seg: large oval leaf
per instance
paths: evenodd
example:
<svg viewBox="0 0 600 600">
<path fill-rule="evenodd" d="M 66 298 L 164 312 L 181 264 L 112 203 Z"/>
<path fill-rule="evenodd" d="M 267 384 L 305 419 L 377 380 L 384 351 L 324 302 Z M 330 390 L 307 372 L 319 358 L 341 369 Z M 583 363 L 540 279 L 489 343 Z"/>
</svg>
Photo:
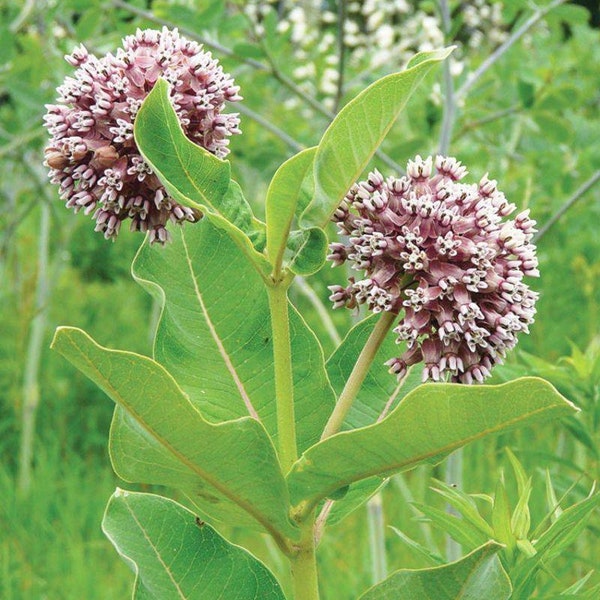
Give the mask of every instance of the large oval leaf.
<svg viewBox="0 0 600 600">
<path fill-rule="evenodd" d="M 268 264 L 264 256 L 255 250 L 251 238 L 260 237 L 264 225 L 260 227 L 238 185 L 230 179 L 231 172 L 229 162 L 220 159 L 187 138 L 169 99 L 169 84 L 160 78 L 144 101 L 136 117 L 134 125 L 134 136 L 140 152 L 172 197 L 182 204 L 199 210 L 204 213 L 218 226 L 227 232 L 252 261 L 260 271 L 265 271 Z"/>
<path fill-rule="evenodd" d="M 174 501 L 155 495 L 117 490 L 109 501 L 102 524 L 103 530 L 123 559 L 132 567 L 136 574 L 133 600 L 286 600 L 278 583 L 267 568 L 245 550 L 229 543 L 216 533 L 214 529 L 198 520 L 192 513 Z"/>
<path fill-rule="evenodd" d="M 262 279 L 230 237 L 205 220 L 191 227 L 173 231 L 173 242 L 164 249 L 143 245 L 134 263 L 133 273 L 138 282 L 164 305 L 154 345 L 154 356 L 173 376 L 205 418 L 217 422 L 254 414 L 260 419 L 273 439 L 277 439 L 271 322 L 267 293 Z M 335 400 L 325 372 L 322 350 L 314 334 L 290 304 L 290 321 L 298 447 L 301 452 L 318 440 Z"/>
<path fill-rule="evenodd" d="M 201 497 L 211 497 L 205 501 L 209 515 L 211 502 L 218 503 L 224 498 L 241 508 L 280 542 L 287 536 L 296 537 L 298 531 L 289 519 L 289 498 L 274 448 L 262 425 L 257 421 L 248 417 L 216 425 L 207 422 L 166 370 L 153 360 L 130 352 L 110 350 L 99 346 L 83 331 L 72 328 L 58 328 L 52 346 L 95 383 L 136 422 L 139 431 L 154 442 L 156 450 L 172 464 L 173 460 L 181 464 L 182 477 L 179 485 L 187 491 L 192 485 Z M 146 457 L 140 456 L 141 468 L 136 472 L 142 476 L 146 473 L 151 480 L 137 479 L 143 483 L 160 483 L 162 462 L 149 463 Z M 165 483 L 172 483 L 172 473 L 169 469 Z"/>
<path fill-rule="evenodd" d="M 425 384 L 410 392 L 390 415 L 379 423 L 356 430 L 339 433 L 310 448 L 296 463 L 288 477 L 288 481 L 293 504 L 303 502 L 306 511 L 311 510 L 321 499 L 354 482 L 377 475 L 384 476 L 407 470 L 423 463 L 436 464 L 458 447 L 488 435 L 549 419 L 571 414 L 576 408 L 561 396 L 550 384 L 539 378 L 523 378 L 512 382 L 495 386 L 469 386 L 457 384 Z"/>
<path fill-rule="evenodd" d="M 489 543 L 474 551 L 458 561 L 443 566 L 426 569 L 412 570 L 399 570 L 381 583 L 373 587 L 360 597 L 360 600 L 429 600 L 509 600 L 512 592 L 510 581 L 497 556 L 501 546 L 494 543 Z"/>
<path fill-rule="evenodd" d="M 451 53 L 452 48 L 417 54 L 409 63 L 406 70 L 382 78 L 371 85 L 345 106 L 331 123 L 319 144 L 314 165 L 315 196 L 301 217 L 302 227 L 318 226 L 324 227 L 344 196 L 363 171 L 418 85 L 433 66 L 446 58 Z"/>
</svg>

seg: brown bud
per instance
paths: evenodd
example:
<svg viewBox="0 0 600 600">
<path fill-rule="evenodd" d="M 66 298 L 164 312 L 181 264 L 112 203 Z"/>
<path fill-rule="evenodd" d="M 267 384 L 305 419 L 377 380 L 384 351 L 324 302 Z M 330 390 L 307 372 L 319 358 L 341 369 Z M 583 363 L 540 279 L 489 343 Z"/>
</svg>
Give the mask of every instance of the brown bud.
<svg viewBox="0 0 600 600">
<path fill-rule="evenodd" d="M 68 165 L 69 161 L 62 153 L 52 148 L 46 149 L 46 163 L 50 168 L 55 169 L 62 169 Z"/>
<path fill-rule="evenodd" d="M 103 146 L 95 150 L 94 155 L 93 162 L 98 166 L 102 168 L 107 168 L 112 166 L 118 160 L 119 156 L 117 150 L 111 145 L 106 145 L 108 146 Z"/>
<path fill-rule="evenodd" d="M 191 218 L 189 220 L 193 222 L 197 222 L 201 220 L 204 216 L 203 212 L 195 208 L 192 208 L 192 212 L 193 214 Z"/>
</svg>

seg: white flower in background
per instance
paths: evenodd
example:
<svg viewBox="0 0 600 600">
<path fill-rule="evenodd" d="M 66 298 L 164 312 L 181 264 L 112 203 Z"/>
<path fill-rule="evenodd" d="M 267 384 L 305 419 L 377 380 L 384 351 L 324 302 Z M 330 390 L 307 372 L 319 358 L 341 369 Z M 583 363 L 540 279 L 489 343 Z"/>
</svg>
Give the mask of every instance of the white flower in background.
<svg viewBox="0 0 600 600">
<path fill-rule="evenodd" d="M 358 71 L 370 73 L 383 67 L 388 71 L 401 68 L 416 52 L 430 50 L 444 46 L 446 42 L 438 13 L 425 2 L 409 2 L 405 0 L 366 0 L 347 3 L 344 26 L 344 39 L 347 62 Z M 292 74 L 303 90 L 321 98 L 326 106 L 333 106 L 337 90 L 337 79 L 328 70 L 337 68 L 338 60 L 337 27 L 337 4 L 326 0 L 304 0 L 300 2 L 289 0 L 253 0 L 245 4 L 245 12 L 256 24 L 258 35 L 262 30 L 261 20 L 269 10 L 278 10 L 278 32 L 288 32 L 294 47 L 294 58 L 305 65 L 311 64 L 313 69 L 297 68 Z M 462 21 L 462 26 L 453 42 L 459 46 L 452 63 L 453 75 L 458 75 L 465 69 L 460 46 L 478 47 L 486 42 L 496 46 L 506 39 L 502 18 L 502 4 L 488 0 L 475 0 L 458 8 L 456 17 Z"/>
</svg>

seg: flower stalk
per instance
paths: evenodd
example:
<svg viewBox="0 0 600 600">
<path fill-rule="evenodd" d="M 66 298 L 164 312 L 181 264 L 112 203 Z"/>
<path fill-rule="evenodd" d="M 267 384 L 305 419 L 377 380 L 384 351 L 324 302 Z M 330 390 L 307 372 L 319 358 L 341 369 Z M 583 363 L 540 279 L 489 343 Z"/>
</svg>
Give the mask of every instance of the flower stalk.
<svg viewBox="0 0 600 600">
<path fill-rule="evenodd" d="M 329 419 L 323 432 L 321 439 L 325 439 L 339 431 L 352 405 L 380 347 L 391 328 L 397 316 L 396 312 L 384 311 L 362 350 L 341 394 L 332 414 Z"/>
</svg>

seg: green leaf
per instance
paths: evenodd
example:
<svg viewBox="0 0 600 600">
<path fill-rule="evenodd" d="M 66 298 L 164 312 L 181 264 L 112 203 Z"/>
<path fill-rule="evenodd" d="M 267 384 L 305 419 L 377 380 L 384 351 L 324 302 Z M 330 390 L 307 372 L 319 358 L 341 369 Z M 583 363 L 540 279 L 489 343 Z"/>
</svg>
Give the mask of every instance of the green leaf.
<svg viewBox="0 0 600 600">
<path fill-rule="evenodd" d="M 328 239 L 326 233 L 321 229 L 317 227 L 311 227 L 311 228 L 299 231 L 292 232 L 289 241 L 289 247 L 291 251 L 291 256 L 289 260 L 289 267 L 292 272 L 296 274 L 305 276 L 313 274 L 319 270 L 325 262 L 328 246 Z"/>
<path fill-rule="evenodd" d="M 558 517 L 559 518 L 563 511 L 557 498 L 552 481 L 549 469 L 546 469 L 545 473 L 546 495 L 546 499 L 548 507 L 548 517 L 552 523 L 556 521 Z"/>
<path fill-rule="evenodd" d="M 593 493 L 587 498 L 566 509 L 560 516 L 533 544 L 536 552 L 534 556 L 520 562 L 511 574 L 515 587 L 515 593 L 527 587 L 538 570 L 546 566 L 548 562 L 562 553 L 573 543 L 580 538 L 582 532 L 587 526 L 588 521 L 592 514 L 600 505 L 600 493 Z"/>
<path fill-rule="evenodd" d="M 511 518 L 511 529 L 517 540 L 526 540 L 529 532 L 531 521 L 529 506 L 529 501 L 532 490 L 531 478 L 528 478 L 523 467 L 516 457 L 509 448 L 505 449 L 511 463 L 515 476 L 517 482 L 518 500 Z"/>
<path fill-rule="evenodd" d="M 436 464 L 455 449 L 488 435 L 570 414 L 576 409 L 548 383 L 538 378 L 523 378 L 510 383 L 494 386 L 469 386 L 457 384 L 425 384 L 410 392 L 390 415 L 379 423 L 353 431 L 339 433 L 317 444 L 304 453 L 294 466 L 288 478 L 293 503 L 305 502 L 304 510 L 310 510 L 322 499 L 340 488 L 357 481 L 378 475 L 385 476 L 410 469 L 420 464 Z"/>
<path fill-rule="evenodd" d="M 531 523 L 531 519 L 529 507 L 529 501 L 532 489 L 531 488 L 531 477 L 527 482 L 523 491 L 520 495 L 511 519 L 511 528 L 518 540 L 523 540 L 527 539 Z"/>
<path fill-rule="evenodd" d="M 388 480 L 376 477 L 364 480 L 351 485 L 347 490 L 343 498 L 335 501 L 331 507 L 327 520 L 327 525 L 332 525 L 340 522 L 361 506 L 386 485 Z"/>
<path fill-rule="evenodd" d="M 253 520 L 279 540 L 284 536 L 296 536 L 297 529 L 289 521 L 289 498 L 274 448 L 262 425 L 257 421 L 248 417 L 217 425 L 208 423 L 167 371 L 153 360 L 130 352 L 111 350 L 99 346 L 83 331 L 73 328 L 58 328 L 52 346 L 95 383 L 122 409 L 135 424 L 139 437 L 152 441 L 154 452 L 163 458 L 156 465 L 141 454 L 137 466 L 138 482 L 173 484 L 173 470 L 169 469 L 163 472 L 164 463 L 179 465 L 180 474 L 179 487 L 205 500 L 207 513 L 211 515 L 211 504 L 232 503 L 249 515 Z M 116 463 L 121 462 L 118 457 L 112 456 Z"/>
<path fill-rule="evenodd" d="M 392 526 L 389 527 L 400 537 L 403 542 L 423 556 L 428 561 L 433 565 L 442 565 L 446 561 L 436 552 L 432 551 L 414 540 L 405 534 L 400 530 Z"/>
<path fill-rule="evenodd" d="M 271 264 L 277 273 L 284 265 L 297 275 L 310 275 L 318 271 L 325 262 L 328 242 L 327 236 L 323 230 L 317 227 L 311 227 L 307 229 L 291 231 L 293 221 L 306 206 L 310 198 L 306 189 L 307 177 L 311 175 L 316 148 L 304 150 L 287 161 L 278 169 L 269 186 L 266 203 L 267 229 L 267 255 Z"/>
<path fill-rule="evenodd" d="M 433 66 L 448 57 L 453 48 L 442 50 L 419 53 L 409 63 L 405 71 L 389 75 L 375 82 L 346 105 L 335 118 L 326 131 L 318 147 L 314 166 L 315 196 L 301 218 L 301 227 L 315 226 L 324 227 L 347 192 L 363 171 L 418 85 Z"/>
<path fill-rule="evenodd" d="M 174 501 L 156 495 L 123 491 L 118 489 L 110 499 L 102 523 L 103 530 L 120 555 L 136 574 L 134 600 L 286 600 L 277 581 L 264 565 L 242 548 L 230 544 L 213 529 L 196 518 L 194 514 Z"/>
<path fill-rule="evenodd" d="M 590 579 L 594 572 L 595 571 L 591 570 L 586 575 L 581 578 L 576 582 L 563 591 L 561 595 L 568 595 L 572 596 L 583 590 L 583 588 L 589 579 Z"/>
<path fill-rule="evenodd" d="M 413 503 L 416 508 L 425 515 L 426 519 L 434 524 L 445 532 L 458 542 L 462 546 L 464 546 L 470 550 L 475 548 L 485 543 L 490 538 L 466 520 L 453 515 L 444 510 L 420 503 Z"/>
<path fill-rule="evenodd" d="M 144 101 L 137 114 L 134 126 L 134 137 L 140 151 L 170 193 L 178 200 L 184 202 L 188 206 L 202 210 L 210 209 L 221 214 L 227 215 L 230 209 L 234 211 L 232 223 L 240 222 L 239 207 L 220 206 L 229 187 L 230 177 L 230 166 L 228 161 L 223 161 L 187 138 L 169 98 L 170 94 L 169 84 L 163 79 L 159 79 Z"/>
<path fill-rule="evenodd" d="M 228 232 L 259 269 L 266 270 L 266 261 L 263 255 L 255 250 L 248 236 L 256 233 L 255 220 L 249 205 L 244 198 L 238 185 L 231 180 L 230 163 L 218 158 L 186 137 L 169 99 L 169 84 L 160 78 L 144 101 L 136 117 L 134 125 L 134 136 L 140 152 L 173 198 L 182 204 L 194 208 L 207 215 L 214 223 Z"/>
<path fill-rule="evenodd" d="M 354 429 L 375 423 L 389 402 L 395 407 L 405 395 L 421 383 L 420 371 L 412 368 L 406 378 L 399 383 L 394 375 L 390 374 L 384 362 L 403 353 L 405 347 L 404 343 L 399 345 L 395 343 L 393 336 L 387 336 L 381 345 L 353 404 L 344 422 L 343 429 Z M 360 353 L 379 318 L 376 314 L 364 319 L 351 329 L 338 347 L 327 361 L 326 366 L 330 381 L 335 391 L 339 396 L 357 360 Z"/>
<path fill-rule="evenodd" d="M 516 545 L 516 539 L 511 526 L 511 512 L 504 482 L 501 479 L 497 484 L 495 492 L 492 513 L 492 522 L 494 533 L 493 538 L 506 546 L 506 552 L 511 561 Z"/>
<path fill-rule="evenodd" d="M 399 570 L 381 583 L 373 587 L 360 597 L 360 600 L 422 600 L 482 600 L 508 600 L 511 595 L 511 583 L 496 554 L 501 549 L 497 544 L 488 543 L 458 561 L 443 566 L 417 570 Z"/>
<path fill-rule="evenodd" d="M 588 498 L 564 510 L 560 516 L 535 542 L 535 548 L 538 554 L 545 556 L 546 559 L 557 556 L 569 547 L 579 536 L 587 524 L 587 520 L 590 516 L 600 505 L 600 493 L 592 493 Z"/>
<path fill-rule="evenodd" d="M 154 345 L 154 356 L 172 375 L 207 420 L 218 422 L 254 414 L 258 416 L 273 439 L 277 441 L 277 421 L 273 403 L 275 395 L 271 322 L 267 292 L 262 280 L 249 261 L 227 234 L 204 220 L 192 226 L 173 231 L 173 242 L 162 249 L 144 244 L 134 262 L 133 273 L 137 281 L 163 305 L 162 313 Z M 335 402 L 334 394 L 327 379 L 322 350 L 315 336 L 295 309 L 290 305 L 290 321 L 297 435 L 300 452 L 317 442 Z"/>
<path fill-rule="evenodd" d="M 310 148 L 300 152 L 281 165 L 275 174 L 268 188 L 266 200 L 267 244 L 267 256 L 273 266 L 280 267 L 282 262 L 293 220 L 296 215 L 297 208 L 302 190 L 302 184 L 313 163 L 317 148 Z"/>
<path fill-rule="evenodd" d="M 514 454 L 507 446 L 505 450 L 511 464 L 517 483 L 517 489 L 519 496 L 525 495 L 528 490 L 531 490 L 531 481 L 528 477 L 523 467 Z"/>
<path fill-rule="evenodd" d="M 432 487 L 432 489 L 446 499 L 448 503 L 456 509 L 465 520 L 478 530 L 488 539 L 493 538 L 493 530 L 490 526 L 480 514 L 474 501 L 470 496 L 461 490 L 450 486 L 441 481 L 435 480 L 436 487 Z"/>
</svg>

